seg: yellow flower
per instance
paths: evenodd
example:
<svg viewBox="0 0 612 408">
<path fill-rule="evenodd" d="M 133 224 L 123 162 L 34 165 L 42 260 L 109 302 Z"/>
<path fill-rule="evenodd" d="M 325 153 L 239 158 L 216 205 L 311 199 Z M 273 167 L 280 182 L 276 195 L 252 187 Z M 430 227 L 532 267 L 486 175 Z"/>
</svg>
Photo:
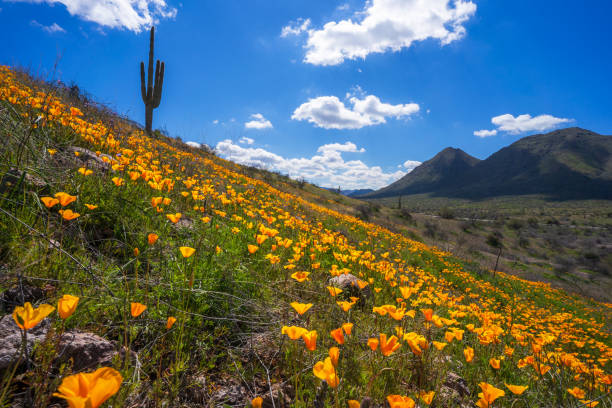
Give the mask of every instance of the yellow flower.
<svg viewBox="0 0 612 408">
<path fill-rule="evenodd" d="M 354 325 L 353 323 L 344 323 L 343 325 L 342 323 L 342 328 L 346 334 L 347 335 L 351 335 L 352 329 Z"/>
<path fill-rule="evenodd" d="M 150 233 L 149 235 L 148 233 L 147 240 L 149 245 L 154 245 L 158 239 L 159 237 L 158 235 L 154 233 Z"/>
<path fill-rule="evenodd" d="M 167 318 L 166 329 L 170 329 L 173 326 L 177 319 L 175 317 L 171 316 Z"/>
<path fill-rule="evenodd" d="M 48 153 L 52 156 L 56 154 L 57 152 L 57 150 L 55 149 L 47 149 Z"/>
<path fill-rule="evenodd" d="M 387 335 L 381 332 L 380 337 L 380 346 L 383 356 L 388 356 L 397 350 L 401 345 L 398 340 L 398 338 L 394 335 L 387 339 Z"/>
<path fill-rule="evenodd" d="M 341 293 L 342 293 L 342 289 L 330 286 L 328 286 L 326 287 L 332 297 L 334 297 Z"/>
<path fill-rule="evenodd" d="M 389 404 L 390 408 L 414 408 L 415 406 L 415 401 L 410 398 L 411 397 L 396 395 L 390 395 L 386 397 Z"/>
<path fill-rule="evenodd" d="M 306 331 L 308 332 L 302 334 L 301 337 L 305 344 L 306 348 L 310 351 L 314 351 L 316 348 L 317 334 L 317 330 L 312 330 L 314 331 Z"/>
<path fill-rule="evenodd" d="M 182 215 L 181 213 L 177 213 L 175 214 L 166 214 L 166 216 L 171 222 L 176 224 L 180 219 L 181 219 Z"/>
<path fill-rule="evenodd" d="M 114 369 L 109 367 L 102 367 L 91 373 L 81 373 L 64 378 L 58 389 L 59 392 L 52 395 L 65 399 L 71 408 L 98 408 L 119 390 L 123 379 L 120 373 Z"/>
<path fill-rule="evenodd" d="M 254 254 L 259 248 L 258 246 L 250 244 L 248 244 L 247 247 L 248 251 L 250 254 Z"/>
<path fill-rule="evenodd" d="M 261 408 L 262 406 L 263 401 L 262 397 L 256 397 L 251 400 L 251 406 L 254 408 Z"/>
<path fill-rule="evenodd" d="M 49 208 L 53 207 L 54 206 L 60 202 L 57 198 L 49 197 L 42 197 L 41 200 L 46 207 Z"/>
<path fill-rule="evenodd" d="M 336 388 L 339 382 L 339 378 L 337 377 L 335 369 L 330 357 L 327 357 L 324 362 L 318 361 L 313 368 L 314 375 L 322 380 L 326 381 L 329 387 Z"/>
<path fill-rule="evenodd" d="M 70 107 L 70 112 L 71 116 L 83 116 L 83 114 L 81 110 L 77 108 L 73 107 Z"/>
<path fill-rule="evenodd" d="M 89 210 L 93 210 L 98 208 L 98 205 L 86 204 L 85 205 Z"/>
<path fill-rule="evenodd" d="M 525 386 L 513 385 L 505 383 L 505 385 L 513 394 L 517 395 L 521 395 L 528 387 L 529 386 Z"/>
<path fill-rule="evenodd" d="M 490 384 L 483 382 L 482 381 L 479 385 L 482 390 L 483 391 L 477 395 L 480 399 L 476 404 L 481 408 L 488 408 L 497 399 L 505 395 L 504 391 L 495 387 Z"/>
<path fill-rule="evenodd" d="M 152 207 L 156 207 L 160 204 L 162 203 L 163 197 L 152 197 L 151 201 L 151 205 Z"/>
<path fill-rule="evenodd" d="M 378 348 L 379 342 L 379 340 L 375 338 L 369 338 L 367 342 L 367 344 L 370 348 L 373 352 L 374 351 Z"/>
<path fill-rule="evenodd" d="M 339 349 L 338 347 L 331 347 L 328 352 L 329 357 L 334 367 L 336 367 L 338 363 L 340 350 Z"/>
<path fill-rule="evenodd" d="M 447 343 L 434 341 L 432 343 L 435 348 L 440 351 L 445 347 L 446 347 Z"/>
<path fill-rule="evenodd" d="M 77 197 L 71 195 L 64 192 L 60 192 L 53 195 L 59 200 L 60 206 L 64 207 L 75 201 L 76 201 Z"/>
<path fill-rule="evenodd" d="M 188 258 L 192 256 L 195 252 L 195 249 L 190 247 L 182 246 L 179 249 L 181 253 L 184 258 Z"/>
<path fill-rule="evenodd" d="M 465 358 L 468 363 L 472 362 L 474 355 L 474 349 L 470 347 L 466 347 L 464 350 L 464 354 Z"/>
<path fill-rule="evenodd" d="M 23 306 L 19 306 L 14 309 L 13 317 L 18 327 L 24 330 L 29 330 L 37 325 L 46 317 L 56 309 L 54 307 L 47 304 L 43 304 L 36 308 L 33 308 L 30 302 L 26 302 Z"/>
<path fill-rule="evenodd" d="M 84 176 L 88 176 L 92 174 L 93 172 L 92 170 L 82 167 L 78 169 L 78 173 L 82 174 Z"/>
<path fill-rule="evenodd" d="M 292 274 L 291 277 L 292 278 L 301 283 L 308 279 L 309 272 L 301 271 L 297 271 Z"/>
<path fill-rule="evenodd" d="M 585 397 L 585 391 L 577 387 L 575 387 L 571 389 L 567 389 L 567 392 L 579 399 L 584 399 Z"/>
<path fill-rule="evenodd" d="M 132 317 L 137 317 L 143 313 L 146 310 L 147 306 L 137 302 L 132 302 L 131 305 L 131 313 Z"/>
<path fill-rule="evenodd" d="M 435 391 L 431 391 L 429 392 L 421 392 L 419 395 L 419 397 L 426 403 L 424 404 L 430 405 L 435 395 Z"/>
<path fill-rule="evenodd" d="M 80 217 L 80 214 L 72 211 L 73 210 L 68 209 L 66 210 L 60 210 L 58 211 L 62 216 L 65 220 L 69 221 L 77 218 Z"/>
<path fill-rule="evenodd" d="M 303 334 L 309 333 L 307 329 L 295 326 L 283 326 L 281 330 L 281 334 L 285 334 L 292 340 L 296 340 L 301 338 Z"/>
<path fill-rule="evenodd" d="M 337 328 L 339 329 L 335 329 L 330 332 L 331 336 L 337 343 L 341 345 L 344 344 L 344 336 L 342 328 Z"/>
<path fill-rule="evenodd" d="M 500 369 L 500 359 L 491 358 L 489 362 L 489 363 L 492 368 L 497 370 Z"/>
<path fill-rule="evenodd" d="M 289 305 L 300 315 L 302 315 L 307 311 L 313 306 L 311 303 L 306 304 L 295 302 L 293 302 Z"/>
<path fill-rule="evenodd" d="M 61 318 L 65 319 L 71 316 L 75 311 L 79 301 L 79 297 L 70 295 L 66 293 L 58 302 L 58 312 Z"/>
<path fill-rule="evenodd" d="M 113 176 L 112 181 L 116 186 L 120 186 L 124 184 L 124 179 L 118 177 L 114 177 Z"/>
<path fill-rule="evenodd" d="M 360 406 L 360 402 L 356 400 L 347 400 L 348 408 L 359 408 Z"/>
</svg>

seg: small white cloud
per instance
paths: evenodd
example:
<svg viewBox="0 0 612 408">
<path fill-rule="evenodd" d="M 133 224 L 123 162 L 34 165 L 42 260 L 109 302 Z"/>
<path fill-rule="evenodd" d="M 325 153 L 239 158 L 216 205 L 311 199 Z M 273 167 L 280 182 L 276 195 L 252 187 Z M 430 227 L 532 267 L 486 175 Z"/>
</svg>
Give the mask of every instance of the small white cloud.
<svg viewBox="0 0 612 408">
<path fill-rule="evenodd" d="M 517 115 L 516 117 L 511 114 L 504 114 L 492 118 L 491 122 L 495 125 L 497 129 L 487 130 L 479 130 L 473 132 L 475 136 L 482 138 L 494 136 L 501 132 L 512 134 L 517 134 L 534 131 L 541 132 L 551 130 L 562 124 L 573 122 L 573 119 L 559 118 L 548 114 L 544 114 L 533 117 L 528 114 Z"/>
<path fill-rule="evenodd" d="M 337 10 L 342 11 L 348 10 L 350 6 L 349 5 L 348 3 L 346 3 L 339 5 L 337 8 Z"/>
<path fill-rule="evenodd" d="M 558 118 L 548 114 L 545 114 L 533 117 L 527 113 L 516 117 L 510 114 L 504 114 L 491 119 L 491 122 L 498 127 L 498 130 L 514 134 L 532 131 L 545 131 L 553 129 L 559 125 L 565 123 L 572 122 L 572 119 Z"/>
<path fill-rule="evenodd" d="M 284 38 L 291 35 L 299 35 L 307 31 L 311 23 L 310 19 L 299 18 L 297 21 L 293 22 L 286 26 L 282 28 L 281 34 L 280 36 Z"/>
<path fill-rule="evenodd" d="M 367 0 L 363 10 L 344 20 L 326 22 L 321 29 L 309 29 L 304 62 L 316 65 L 338 65 L 347 59 L 352 60 L 359 58 L 365 59 L 369 54 L 375 53 L 396 52 L 409 47 L 416 41 L 431 39 L 439 40 L 442 46 L 460 39 L 466 34 L 464 23 L 475 14 L 477 7 L 472 1 L 466 0 Z"/>
<path fill-rule="evenodd" d="M 57 33 L 65 33 L 66 31 L 65 29 L 60 26 L 56 23 L 50 24 L 52 25 L 46 26 L 33 19 L 30 23 L 31 26 L 37 27 L 50 34 Z"/>
<path fill-rule="evenodd" d="M 494 129 L 492 130 L 484 130 L 474 131 L 473 134 L 478 137 L 483 138 L 497 135 L 498 131 Z"/>
<path fill-rule="evenodd" d="M 329 129 L 359 129 L 366 126 L 376 125 L 386 123 L 386 118 L 391 117 L 398 119 L 412 115 L 418 112 L 420 108 L 418 104 L 414 103 L 393 105 L 381 102 L 377 96 L 369 95 L 360 97 L 350 96 L 360 92 L 362 88 L 356 87 L 353 92 L 347 94 L 348 101 L 353 107 L 348 107 L 335 96 L 324 96 L 313 98 L 296 108 L 291 118 L 295 120 L 306 120 L 318 127 Z"/>
<path fill-rule="evenodd" d="M 184 143 L 187 144 L 189 146 L 196 148 L 200 148 L 201 146 L 201 144 L 193 141 L 188 141 Z"/>
<path fill-rule="evenodd" d="M 212 123 L 215 125 L 219 124 L 219 120 L 215 119 Z"/>
<path fill-rule="evenodd" d="M 260 113 L 250 115 L 251 120 L 245 123 L 245 129 L 255 129 L 259 130 L 273 128 L 272 123 L 268 120 Z"/>
<path fill-rule="evenodd" d="M 336 188 L 340 186 L 345 189 L 371 188 L 376 189 L 387 185 L 404 176 L 408 172 L 400 170 L 392 172 L 385 172 L 378 166 L 368 166 L 360 160 L 345 160 L 341 153 L 363 153 L 366 149 L 358 148 L 353 142 L 325 144 L 319 147 L 316 154 L 309 158 L 286 158 L 261 148 L 243 147 L 227 139 L 218 143 L 215 150 L 220 156 L 241 164 L 282 172 L 294 178 L 302 178 L 322 186 Z"/>
<path fill-rule="evenodd" d="M 247 137 L 242 137 L 239 141 L 239 143 L 243 144 L 250 145 L 254 144 L 254 139 Z"/>
<path fill-rule="evenodd" d="M 408 160 L 403 163 L 403 167 L 408 171 L 406 172 L 410 172 L 417 167 L 423 163 L 419 161 Z"/>
<path fill-rule="evenodd" d="M 177 13 L 176 8 L 169 7 L 164 0 L 10 0 L 16 2 L 41 3 L 47 3 L 52 5 L 58 3 L 63 4 L 71 15 L 76 16 L 86 21 L 93 22 L 105 27 L 125 29 L 136 32 L 139 32 L 159 22 L 160 18 L 174 18 Z"/>
</svg>

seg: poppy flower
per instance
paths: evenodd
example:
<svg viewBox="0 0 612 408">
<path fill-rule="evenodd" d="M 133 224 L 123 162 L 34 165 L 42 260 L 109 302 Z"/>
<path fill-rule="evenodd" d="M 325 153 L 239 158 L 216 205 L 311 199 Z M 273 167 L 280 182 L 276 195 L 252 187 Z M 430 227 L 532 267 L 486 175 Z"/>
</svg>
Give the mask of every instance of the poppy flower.
<svg viewBox="0 0 612 408">
<path fill-rule="evenodd" d="M 344 344 L 344 336 L 342 328 L 338 328 L 338 329 L 333 330 L 330 332 L 331 336 L 337 343 L 341 345 Z"/>
<path fill-rule="evenodd" d="M 430 405 L 432 402 L 435 395 L 435 391 L 432 391 L 428 392 L 421 392 L 419 395 L 419 396 L 424 403 L 428 405 Z"/>
<path fill-rule="evenodd" d="M 281 330 L 281 334 L 285 334 L 292 340 L 296 340 L 301 338 L 303 334 L 309 333 L 307 329 L 296 326 L 283 326 Z"/>
<path fill-rule="evenodd" d="M 359 401 L 355 400 L 348 400 L 347 403 L 349 408 L 359 408 L 360 406 L 361 405 Z"/>
<path fill-rule="evenodd" d="M 446 348 L 447 343 L 434 341 L 432 343 L 435 348 L 439 351 L 441 351 L 445 346 Z"/>
<path fill-rule="evenodd" d="M 474 349 L 470 347 L 466 347 L 464 350 L 464 354 L 465 358 L 468 363 L 472 362 L 474 355 Z"/>
<path fill-rule="evenodd" d="M 71 211 L 73 210 L 68 209 L 66 210 L 61 210 L 57 211 L 62 215 L 62 218 L 68 221 L 75 219 L 81 216 L 79 215 L 81 214 Z"/>
<path fill-rule="evenodd" d="M 57 198 L 49 197 L 42 197 L 41 200 L 46 207 L 49 208 L 50 208 L 56 205 L 60 202 Z"/>
<path fill-rule="evenodd" d="M 19 306 L 15 308 L 12 315 L 18 327 L 24 330 L 29 330 L 37 325 L 46 317 L 56 309 L 54 307 L 47 304 L 43 304 L 36 308 L 33 308 L 30 302 L 26 302 L 23 306 Z"/>
<path fill-rule="evenodd" d="M 497 370 L 500 369 L 500 359 L 491 358 L 489 361 L 489 363 L 492 368 Z"/>
<path fill-rule="evenodd" d="M 398 349 L 401 345 L 398 340 L 398 338 L 394 335 L 387 339 L 387 335 L 381 332 L 380 336 L 380 346 L 383 356 L 389 356 Z"/>
<path fill-rule="evenodd" d="M 132 302 L 131 305 L 131 313 L 132 317 L 137 317 L 143 313 L 146 310 L 147 306 L 137 302 Z"/>
<path fill-rule="evenodd" d="M 77 200 L 77 196 L 73 196 L 64 192 L 59 192 L 54 195 L 54 197 L 58 199 L 61 206 L 64 207 Z"/>
<path fill-rule="evenodd" d="M 84 176 L 88 176 L 92 174 L 94 172 L 90 169 L 87 169 L 83 167 L 82 167 L 78 169 L 78 173 L 79 173 Z"/>
<path fill-rule="evenodd" d="M 343 292 L 342 289 L 336 288 L 337 287 L 328 286 L 326 287 L 332 297 L 334 297 Z"/>
<path fill-rule="evenodd" d="M 175 317 L 171 316 L 167 318 L 166 329 L 170 329 L 173 326 L 177 319 Z"/>
<path fill-rule="evenodd" d="M 505 383 L 505 385 L 512 393 L 516 395 L 521 395 L 527 388 L 528 390 L 528 386 L 513 385 Z"/>
<path fill-rule="evenodd" d="M 342 323 L 342 328 L 346 334 L 347 335 L 351 335 L 352 329 L 354 325 L 353 323 L 344 323 L 343 325 Z"/>
<path fill-rule="evenodd" d="M 569 393 L 573 396 L 579 399 L 584 399 L 585 397 L 585 391 L 577 387 L 573 387 L 572 389 L 567 389 L 568 394 Z"/>
<path fill-rule="evenodd" d="M 52 395 L 66 400 L 70 408 L 83 408 L 88 407 L 95 408 L 99 407 L 119 390 L 123 379 L 120 373 L 114 369 L 109 367 L 102 367 L 91 373 L 80 373 L 66 377 L 58 388 L 58 392 Z"/>
<path fill-rule="evenodd" d="M 90 210 L 94 210 L 98 208 L 98 205 L 86 204 L 84 205 Z"/>
<path fill-rule="evenodd" d="M 195 249 L 190 247 L 185 246 L 181 246 L 179 249 L 181 253 L 184 258 L 188 258 L 192 256 L 195 252 Z"/>
<path fill-rule="evenodd" d="M 120 186 L 124 184 L 124 179 L 118 177 L 114 177 L 110 180 L 117 186 Z"/>
<path fill-rule="evenodd" d="M 309 272 L 301 271 L 295 271 L 290 277 L 301 283 L 307 280 L 308 280 L 308 275 L 310 274 Z"/>
<path fill-rule="evenodd" d="M 328 352 L 329 358 L 330 358 L 333 365 L 336 366 L 337 366 L 339 358 L 339 355 L 340 351 L 338 347 L 331 347 Z"/>
<path fill-rule="evenodd" d="M 248 251 L 250 254 L 254 254 L 259 248 L 258 246 L 250 244 L 248 244 L 247 247 Z"/>
<path fill-rule="evenodd" d="M 476 404 L 480 408 L 487 408 L 491 406 L 496 399 L 505 395 L 504 391 L 495 387 L 490 384 L 483 382 L 482 381 L 479 385 L 482 390 L 482 392 L 478 394 L 479 399 Z"/>
<path fill-rule="evenodd" d="M 152 197 L 151 200 L 151 205 L 152 207 L 156 207 L 160 204 L 162 203 L 163 197 Z"/>
<path fill-rule="evenodd" d="M 311 303 L 306 304 L 295 302 L 293 302 L 289 305 L 300 315 L 302 315 L 307 311 L 313 306 Z"/>
<path fill-rule="evenodd" d="M 415 406 L 415 401 L 410 398 L 411 397 L 396 395 L 390 395 L 386 397 L 389 404 L 390 408 L 414 408 Z"/>
<path fill-rule="evenodd" d="M 301 337 L 305 344 L 306 348 L 310 351 L 314 351 L 316 348 L 317 334 L 317 330 L 312 330 L 314 331 L 306 331 L 308 332 L 302 334 Z"/>
<path fill-rule="evenodd" d="M 166 216 L 171 222 L 175 224 L 181 219 L 182 215 L 181 213 L 178 213 L 174 214 L 166 214 Z"/>
<path fill-rule="evenodd" d="M 158 239 L 159 237 L 157 234 L 153 233 L 149 233 L 147 237 L 148 244 L 150 245 L 154 245 Z"/>
<path fill-rule="evenodd" d="M 58 302 L 58 312 L 61 318 L 65 319 L 71 316 L 75 311 L 79 301 L 79 297 L 70 295 L 65 293 Z"/>
<path fill-rule="evenodd" d="M 262 406 L 263 401 L 262 397 L 258 397 L 260 396 L 256 397 L 251 400 L 251 406 L 254 408 L 261 408 Z"/>
<path fill-rule="evenodd" d="M 369 338 L 367 342 L 367 344 L 370 348 L 373 352 L 374 351 L 378 348 L 379 342 L 379 340 L 375 338 Z"/>
<path fill-rule="evenodd" d="M 421 311 L 423 314 L 426 321 L 432 321 L 433 315 L 433 309 L 421 309 Z"/>
<path fill-rule="evenodd" d="M 313 372 L 315 376 L 325 381 L 329 387 L 333 388 L 337 387 L 339 383 L 339 379 L 337 375 L 334 367 L 329 356 L 322 362 L 317 362 L 313 368 Z"/>
</svg>

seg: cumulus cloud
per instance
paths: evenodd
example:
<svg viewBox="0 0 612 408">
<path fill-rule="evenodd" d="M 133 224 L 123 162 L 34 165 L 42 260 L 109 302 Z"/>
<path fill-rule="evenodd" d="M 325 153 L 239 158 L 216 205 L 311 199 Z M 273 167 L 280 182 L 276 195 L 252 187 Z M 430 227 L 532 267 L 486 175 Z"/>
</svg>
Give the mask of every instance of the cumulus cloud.
<svg viewBox="0 0 612 408">
<path fill-rule="evenodd" d="M 254 139 L 247 137 L 242 137 L 239 141 L 239 143 L 243 144 L 252 145 L 254 143 Z"/>
<path fill-rule="evenodd" d="M 382 103 L 378 97 L 373 95 L 368 95 L 361 98 L 355 96 L 349 97 L 348 102 L 353 106 L 348 108 L 337 96 L 324 96 L 313 98 L 296 108 L 291 118 L 295 120 L 306 120 L 318 127 L 329 129 L 359 129 L 363 127 L 386 123 L 386 117 L 392 117 L 398 119 L 412 115 L 419 111 L 420 107 L 415 103 L 393 105 L 386 103 Z"/>
<path fill-rule="evenodd" d="M 505 132 L 511 134 L 517 134 L 534 131 L 542 132 L 554 129 L 560 125 L 566 123 L 570 123 L 574 119 L 560 118 L 548 114 L 544 114 L 533 117 L 528 114 L 517 115 L 516 117 L 511 114 L 504 114 L 492 118 L 491 121 L 497 128 L 492 130 L 481 130 L 473 132 L 475 136 L 482 137 L 494 136 L 499 132 Z"/>
<path fill-rule="evenodd" d="M 409 172 L 413 170 L 417 167 L 423 163 L 419 161 L 408 160 L 403 163 L 403 167 Z"/>
<path fill-rule="evenodd" d="M 197 142 L 192 141 L 188 141 L 184 143 L 187 144 L 189 146 L 196 148 L 200 148 L 201 146 L 201 144 Z"/>
<path fill-rule="evenodd" d="M 478 137 L 483 138 L 497 135 L 498 131 L 494 129 L 495 130 L 482 130 L 474 131 L 473 134 Z"/>
<path fill-rule="evenodd" d="M 273 127 L 272 123 L 268 120 L 260 113 L 250 115 L 251 120 L 245 123 L 245 129 L 256 129 L 260 130 L 264 129 L 268 129 Z"/>
<path fill-rule="evenodd" d="M 66 31 L 65 29 L 60 26 L 56 23 L 50 24 L 52 25 L 46 26 L 33 19 L 30 23 L 31 26 L 37 27 L 50 34 L 57 33 L 65 33 Z"/>
<path fill-rule="evenodd" d="M 408 172 L 401 170 L 393 172 L 384 172 L 380 166 L 368 166 L 360 160 L 345 160 L 341 153 L 363 153 L 366 149 L 358 148 L 353 142 L 325 144 L 319 147 L 315 155 L 309 158 L 286 158 L 261 148 L 243 147 L 229 140 L 225 140 L 218 143 L 214 150 L 222 157 L 244 165 L 254 166 L 287 174 L 291 177 L 296 179 L 303 178 L 324 187 L 340 187 L 344 189 L 371 188 L 376 189 L 387 185 L 404 176 Z"/>
<path fill-rule="evenodd" d="M 299 35 L 307 31 L 311 23 L 310 19 L 299 18 L 297 21 L 293 22 L 286 26 L 282 28 L 281 37 L 287 37 L 291 35 Z"/>
<path fill-rule="evenodd" d="M 326 22 L 321 29 L 307 29 L 308 37 L 305 45 L 306 53 L 304 62 L 316 65 L 339 65 L 346 59 L 353 60 L 359 58 L 365 59 L 369 54 L 376 53 L 395 52 L 411 46 L 413 42 L 431 39 L 439 40 L 443 46 L 464 37 L 466 31 L 464 24 L 476 11 L 476 5 L 470 0 L 367 0 L 363 10 L 348 19 Z"/>
<path fill-rule="evenodd" d="M 86 21 L 94 22 L 104 27 L 126 29 L 131 31 L 138 32 L 148 28 L 159 21 L 160 18 L 174 18 L 177 12 L 176 8 L 169 7 L 165 0 L 11 0 L 17 2 L 59 4 L 63 4 L 71 15 L 76 16 Z"/>
</svg>

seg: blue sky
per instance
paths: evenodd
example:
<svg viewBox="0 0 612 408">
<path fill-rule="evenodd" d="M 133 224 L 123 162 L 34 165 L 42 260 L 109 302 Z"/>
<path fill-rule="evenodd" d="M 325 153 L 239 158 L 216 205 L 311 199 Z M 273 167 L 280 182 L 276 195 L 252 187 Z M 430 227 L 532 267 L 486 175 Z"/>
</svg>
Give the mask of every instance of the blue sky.
<svg viewBox="0 0 612 408">
<path fill-rule="evenodd" d="M 156 24 L 156 56 L 167 63 L 161 104 L 154 114 L 154 127 L 165 128 L 171 135 L 216 147 L 220 155 L 242 163 L 265 167 L 322 185 L 346 188 L 379 188 L 395 180 L 447 146 L 458 147 L 481 159 L 522 137 L 562 127 L 578 126 L 604 134 L 612 134 L 611 74 L 612 2 L 606 1 L 573 2 L 562 0 L 426 0 L 204 0 L 200 1 L 148 0 L 0 0 L 0 64 L 25 67 L 38 76 L 75 83 L 102 102 L 140 122 L 144 122 L 144 109 L 139 90 L 139 63 L 147 59 L 149 25 Z"/>
</svg>

